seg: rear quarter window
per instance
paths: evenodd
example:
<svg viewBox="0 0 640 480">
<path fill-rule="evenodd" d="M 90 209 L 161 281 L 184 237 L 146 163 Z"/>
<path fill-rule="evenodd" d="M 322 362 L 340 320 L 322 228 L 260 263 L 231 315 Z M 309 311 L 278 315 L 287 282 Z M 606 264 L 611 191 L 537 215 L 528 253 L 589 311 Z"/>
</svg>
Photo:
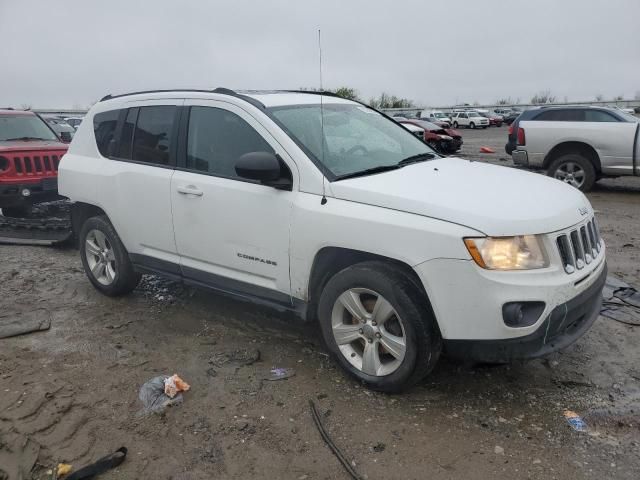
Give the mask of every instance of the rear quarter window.
<svg viewBox="0 0 640 480">
<path fill-rule="evenodd" d="M 109 157 L 111 153 L 110 150 L 111 146 L 115 139 L 115 134 L 119 116 L 120 114 L 120 110 L 114 110 L 96 114 L 93 119 L 95 139 L 97 147 L 102 156 Z"/>
</svg>

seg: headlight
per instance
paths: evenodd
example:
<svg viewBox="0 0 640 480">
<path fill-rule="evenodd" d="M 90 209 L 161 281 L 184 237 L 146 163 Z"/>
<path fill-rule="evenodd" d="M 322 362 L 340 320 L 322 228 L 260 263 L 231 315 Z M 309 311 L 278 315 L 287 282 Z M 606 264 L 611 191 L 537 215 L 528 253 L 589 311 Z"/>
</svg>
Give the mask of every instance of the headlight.
<svg viewBox="0 0 640 480">
<path fill-rule="evenodd" d="M 464 243 L 475 262 L 482 268 L 496 270 L 524 270 L 544 268 L 549 266 L 549 260 L 543 245 L 539 237 L 532 235 L 523 235 L 525 236 L 503 237 L 465 238 Z"/>
<path fill-rule="evenodd" d="M 439 138 L 443 140 L 452 140 L 452 137 L 451 137 L 447 135 L 439 135 Z"/>
</svg>

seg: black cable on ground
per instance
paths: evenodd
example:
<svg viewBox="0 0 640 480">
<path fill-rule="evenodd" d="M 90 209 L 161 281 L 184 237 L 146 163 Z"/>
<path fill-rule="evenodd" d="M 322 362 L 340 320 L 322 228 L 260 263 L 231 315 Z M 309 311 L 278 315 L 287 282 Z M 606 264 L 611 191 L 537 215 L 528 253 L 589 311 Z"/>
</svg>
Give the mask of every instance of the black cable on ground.
<svg viewBox="0 0 640 480">
<path fill-rule="evenodd" d="M 121 447 L 113 453 L 101 458 L 92 464 L 84 467 L 77 471 L 72 473 L 64 478 L 67 480 L 87 480 L 92 479 L 96 476 L 116 467 L 123 463 L 127 455 L 127 447 Z"/>
<path fill-rule="evenodd" d="M 354 480 L 362 480 L 350 463 L 344 456 L 329 436 L 323 424 L 315 404 L 312 399 L 309 402 L 313 419 L 324 441 L 336 456 L 347 472 Z"/>
</svg>

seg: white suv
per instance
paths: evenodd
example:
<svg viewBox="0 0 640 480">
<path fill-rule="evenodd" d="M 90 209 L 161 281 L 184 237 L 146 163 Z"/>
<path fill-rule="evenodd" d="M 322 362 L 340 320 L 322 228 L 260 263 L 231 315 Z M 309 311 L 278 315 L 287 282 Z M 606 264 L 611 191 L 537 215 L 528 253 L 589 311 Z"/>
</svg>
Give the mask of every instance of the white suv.
<svg viewBox="0 0 640 480">
<path fill-rule="evenodd" d="M 91 108 L 60 165 L 59 191 L 74 201 L 73 224 L 79 235 L 81 261 L 92 284 L 107 296 L 132 292 L 144 272 L 157 273 L 195 285 L 296 312 L 303 318 L 319 322 L 327 345 L 341 366 L 372 389 L 395 392 L 420 380 L 433 368 L 441 352 L 483 361 L 501 362 L 543 355 L 567 346 L 586 332 L 598 315 L 606 271 L 605 254 L 591 205 L 581 192 L 551 178 L 507 168 L 438 155 L 401 125 L 363 104 L 313 92 L 237 92 L 219 89 L 211 91 L 166 91 L 106 97 Z"/>
<path fill-rule="evenodd" d="M 479 112 L 473 111 L 465 111 L 452 114 L 453 128 L 465 127 L 473 129 L 478 128 L 487 128 L 489 125 L 489 119 L 483 116 Z"/>
</svg>

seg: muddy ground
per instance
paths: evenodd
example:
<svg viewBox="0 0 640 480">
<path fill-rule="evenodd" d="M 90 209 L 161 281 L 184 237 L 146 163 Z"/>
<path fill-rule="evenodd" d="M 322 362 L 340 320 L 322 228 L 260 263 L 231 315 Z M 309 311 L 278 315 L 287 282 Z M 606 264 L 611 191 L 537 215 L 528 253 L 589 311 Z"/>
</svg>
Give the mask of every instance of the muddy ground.
<svg viewBox="0 0 640 480">
<path fill-rule="evenodd" d="M 391 396 L 369 392 L 344 375 L 326 354 L 315 325 L 304 325 L 277 312 L 147 276 L 134 295 L 112 300 L 97 293 L 85 277 L 75 249 L 0 245 L 0 316 L 26 318 L 36 314 L 51 317 L 51 328 L 46 331 L 0 340 L 0 469 L 13 469 L 21 452 L 24 461 L 37 456 L 34 478 L 50 478 L 45 471 L 61 460 L 80 467 L 124 445 L 130 450 L 126 462 L 100 479 L 200 479 L 211 478 L 336 479 L 349 478 L 321 439 L 309 412 L 309 399 L 317 403 L 331 436 L 364 479 L 427 479 L 606 478 L 637 479 L 640 475 L 640 329 L 600 317 L 589 333 L 566 351 L 526 364 L 494 367 L 461 365 L 444 359 L 425 382 L 405 394 Z M 590 196 L 599 217 L 607 247 L 610 273 L 633 285 L 640 286 L 640 182 L 633 180 L 604 181 Z M 168 409 L 163 415 L 142 415 L 138 394 L 140 386 L 155 375 L 178 373 L 192 385 L 182 404 Z M 503 147 L 505 128 L 465 133 L 465 153 L 507 165 L 500 150 L 493 156 L 475 155 L 480 145 Z M 573 432 L 562 416 L 566 408 L 585 416 L 589 433 Z M 294 368 L 297 375 L 282 381 L 264 381 L 272 367 Z M 225 353 L 237 351 L 256 362 L 229 361 Z"/>
</svg>

